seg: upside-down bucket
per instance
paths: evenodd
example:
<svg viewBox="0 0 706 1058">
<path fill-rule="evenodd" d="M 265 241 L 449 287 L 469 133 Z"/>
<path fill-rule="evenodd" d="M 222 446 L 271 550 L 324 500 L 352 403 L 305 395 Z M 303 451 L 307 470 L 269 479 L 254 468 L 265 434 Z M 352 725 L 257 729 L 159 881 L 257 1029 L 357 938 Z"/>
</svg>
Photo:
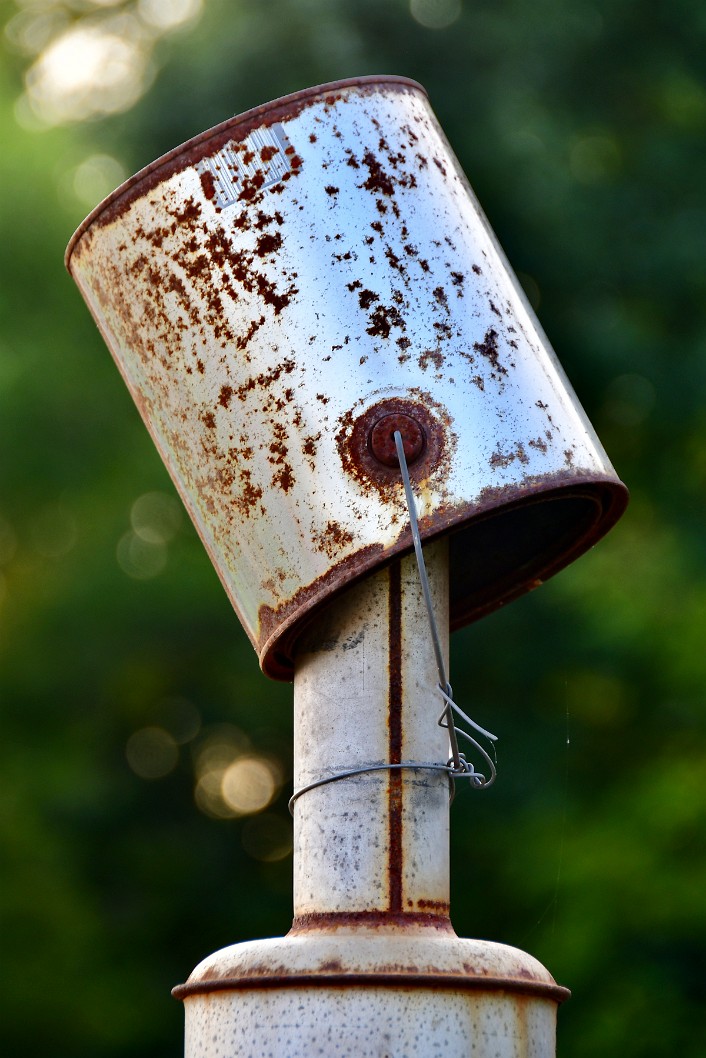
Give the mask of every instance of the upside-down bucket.
<svg viewBox="0 0 706 1058">
<path fill-rule="evenodd" d="M 225 122 L 171 152 L 117 189 L 77 230 L 67 252 L 67 264 L 96 319 L 268 676 L 291 678 L 298 639 L 307 622 L 342 589 L 411 550 L 411 540 L 391 437 L 401 427 L 418 501 L 422 539 L 450 535 L 451 628 L 459 627 L 539 584 L 586 550 L 610 528 L 624 509 L 627 494 L 584 414 L 433 115 L 423 88 L 411 80 L 393 76 L 354 79 L 297 93 Z"/>
</svg>

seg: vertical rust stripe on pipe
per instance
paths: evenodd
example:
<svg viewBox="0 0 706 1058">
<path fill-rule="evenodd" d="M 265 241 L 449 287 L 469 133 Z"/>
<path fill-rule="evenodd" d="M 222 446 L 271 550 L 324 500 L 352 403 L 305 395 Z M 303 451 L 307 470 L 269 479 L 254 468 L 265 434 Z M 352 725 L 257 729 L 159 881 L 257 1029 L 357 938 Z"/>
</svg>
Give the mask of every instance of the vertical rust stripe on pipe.
<svg viewBox="0 0 706 1058">
<path fill-rule="evenodd" d="M 401 569 L 399 561 L 389 565 L 389 675 L 388 698 L 388 746 L 390 763 L 400 763 L 402 759 L 402 608 Z M 389 811 L 389 849 L 388 854 L 389 910 L 395 912 L 403 911 L 402 879 L 403 875 L 402 810 L 403 779 L 401 770 L 389 771 L 388 797 Z"/>
</svg>

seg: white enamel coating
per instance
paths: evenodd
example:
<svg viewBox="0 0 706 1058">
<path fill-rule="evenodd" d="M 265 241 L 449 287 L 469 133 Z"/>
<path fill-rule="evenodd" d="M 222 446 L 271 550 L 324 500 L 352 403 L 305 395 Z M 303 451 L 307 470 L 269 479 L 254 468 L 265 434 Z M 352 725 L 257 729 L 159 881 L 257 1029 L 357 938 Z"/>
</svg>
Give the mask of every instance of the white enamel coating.
<svg viewBox="0 0 706 1058">
<path fill-rule="evenodd" d="M 622 488 L 501 252 L 419 86 L 398 78 L 353 81 L 276 102 L 189 143 L 118 190 L 76 234 L 67 260 L 187 506 L 236 610 L 270 675 L 290 677 L 296 634 L 305 615 L 349 582 L 409 546 L 401 485 L 361 464 L 353 439 L 355 421 L 386 402 L 400 400 L 427 413 L 433 438 L 427 456 L 415 469 L 423 537 L 461 527 L 480 514 L 579 486 L 589 495 L 569 530 L 554 541 L 551 525 L 539 531 L 534 554 L 488 586 L 462 576 L 453 577 L 452 612 L 455 626 L 532 586 L 600 537 L 621 512 Z M 460 544 L 451 563 L 462 566 L 468 549 Z"/>
</svg>

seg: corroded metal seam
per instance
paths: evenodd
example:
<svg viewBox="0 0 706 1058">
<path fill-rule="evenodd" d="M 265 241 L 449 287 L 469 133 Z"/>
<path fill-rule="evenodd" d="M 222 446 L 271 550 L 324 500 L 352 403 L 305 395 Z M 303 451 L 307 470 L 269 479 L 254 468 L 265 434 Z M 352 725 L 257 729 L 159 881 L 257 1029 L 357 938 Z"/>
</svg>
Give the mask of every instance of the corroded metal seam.
<svg viewBox="0 0 706 1058">
<path fill-rule="evenodd" d="M 402 717 L 403 695 L 402 672 L 402 611 L 401 566 L 398 561 L 389 566 L 388 642 L 389 646 L 388 721 L 388 754 L 390 764 L 399 764 L 402 760 Z M 402 817 L 403 777 L 400 770 L 389 771 L 388 784 L 388 908 L 390 912 L 401 912 L 403 907 L 403 821 Z"/>
<path fill-rule="evenodd" d="M 393 912 L 386 910 L 363 910 L 365 911 L 309 912 L 294 917 L 289 936 L 310 932 L 314 930 L 325 930 L 353 928 L 377 928 L 383 926 L 408 928 L 418 926 L 428 927 L 438 932 L 451 933 L 455 939 L 455 934 L 448 915 L 425 911 L 407 911 Z"/>
<path fill-rule="evenodd" d="M 182 1000 L 192 996 L 223 991 L 240 991 L 260 989 L 307 988 L 387 988 L 411 990 L 467 992 L 466 991 L 504 992 L 512 995 L 526 995 L 561 1003 L 565 1002 L 571 995 L 570 990 L 562 986 L 523 979 L 442 974 L 364 973 L 336 974 L 310 973 L 294 975 L 279 974 L 275 975 L 211 979 L 176 986 L 171 992 L 175 999 Z"/>
</svg>

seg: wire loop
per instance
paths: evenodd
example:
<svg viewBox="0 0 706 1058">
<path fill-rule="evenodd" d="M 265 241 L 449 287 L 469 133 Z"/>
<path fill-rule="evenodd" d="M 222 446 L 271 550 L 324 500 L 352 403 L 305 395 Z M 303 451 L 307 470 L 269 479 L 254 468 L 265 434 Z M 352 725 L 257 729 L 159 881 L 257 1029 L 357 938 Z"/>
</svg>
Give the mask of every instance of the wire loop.
<svg viewBox="0 0 706 1058">
<path fill-rule="evenodd" d="M 311 782 L 294 792 L 288 803 L 289 811 L 293 816 L 295 803 L 304 793 L 330 783 L 372 772 L 406 769 L 444 771 L 449 777 L 451 803 L 455 792 L 455 778 L 467 779 L 475 789 L 486 789 L 493 784 L 497 775 L 495 763 L 476 738 L 455 724 L 454 713 L 476 732 L 494 744 L 498 738 L 471 719 L 453 700 L 453 692 L 447 677 L 441 641 L 434 613 L 430 587 L 423 554 L 415 503 L 401 433 L 395 430 L 394 437 L 401 472 L 421 587 L 426 609 L 439 679 L 438 689 L 445 704 L 437 723 L 448 732 L 451 755 L 447 764 L 411 762 L 373 764 L 344 770 Z M 489 778 L 476 770 L 459 749 L 458 742 L 459 736 L 468 741 L 484 760 L 489 770 Z"/>
<path fill-rule="evenodd" d="M 438 687 L 445 704 L 438 721 L 439 726 L 446 729 L 449 735 L 451 755 L 448 765 L 454 775 L 470 778 L 475 788 L 487 788 L 495 781 L 497 774 L 494 762 L 486 751 L 472 735 L 455 725 L 454 712 L 477 732 L 495 744 L 497 737 L 476 723 L 454 702 L 452 689 L 447 677 L 440 638 L 435 618 L 417 518 L 416 507 L 407 465 L 401 433 L 395 430 L 394 438 L 402 476 L 415 553 L 434 651 L 439 679 Z M 466 739 L 480 753 L 490 770 L 489 779 L 476 771 L 459 751 L 458 736 Z"/>
</svg>

